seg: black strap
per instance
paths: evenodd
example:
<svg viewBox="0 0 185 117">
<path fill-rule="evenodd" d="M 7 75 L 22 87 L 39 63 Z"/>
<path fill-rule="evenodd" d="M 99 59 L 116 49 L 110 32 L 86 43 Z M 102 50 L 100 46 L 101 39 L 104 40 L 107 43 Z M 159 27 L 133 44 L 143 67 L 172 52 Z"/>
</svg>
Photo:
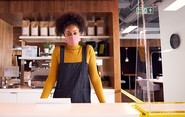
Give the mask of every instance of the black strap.
<svg viewBox="0 0 185 117">
<path fill-rule="evenodd" d="M 60 46 L 60 63 L 64 63 L 64 46 Z"/>
<path fill-rule="evenodd" d="M 82 46 L 82 62 L 86 62 L 86 46 Z"/>
</svg>

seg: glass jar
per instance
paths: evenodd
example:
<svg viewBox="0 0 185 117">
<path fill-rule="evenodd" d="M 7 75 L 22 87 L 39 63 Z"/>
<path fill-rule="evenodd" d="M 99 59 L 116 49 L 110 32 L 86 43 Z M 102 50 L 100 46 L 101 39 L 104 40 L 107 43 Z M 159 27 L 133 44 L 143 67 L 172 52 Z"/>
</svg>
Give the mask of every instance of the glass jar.
<svg viewBox="0 0 185 117">
<path fill-rule="evenodd" d="M 7 78 L 5 77 L 1 77 L 1 87 L 3 88 L 7 88 Z"/>
</svg>

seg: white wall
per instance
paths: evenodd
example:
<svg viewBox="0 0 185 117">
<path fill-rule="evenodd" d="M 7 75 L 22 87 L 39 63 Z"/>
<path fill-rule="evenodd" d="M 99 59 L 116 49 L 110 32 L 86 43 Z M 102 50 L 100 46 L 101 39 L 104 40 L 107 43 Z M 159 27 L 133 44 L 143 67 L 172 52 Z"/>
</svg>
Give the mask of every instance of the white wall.
<svg viewBox="0 0 185 117">
<path fill-rule="evenodd" d="M 185 101 L 185 54 L 185 6 L 177 11 L 164 11 L 163 9 L 165 8 L 171 3 L 176 0 L 163 0 L 163 2 L 159 4 L 159 17 L 160 27 L 161 43 L 162 51 L 170 49 L 172 49 L 170 46 L 170 38 L 171 34 L 176 33 L 178 33 L 181 39 L 181 43 L 180 47 L 170 52 L 168 52 L 162 53 L 162 60 L 163 58 L 162 64 L 163 68 L 164 86 L 163 84 L 164 90 L 164 101 L 167 102 L 174 102 Z"/>
</svg>

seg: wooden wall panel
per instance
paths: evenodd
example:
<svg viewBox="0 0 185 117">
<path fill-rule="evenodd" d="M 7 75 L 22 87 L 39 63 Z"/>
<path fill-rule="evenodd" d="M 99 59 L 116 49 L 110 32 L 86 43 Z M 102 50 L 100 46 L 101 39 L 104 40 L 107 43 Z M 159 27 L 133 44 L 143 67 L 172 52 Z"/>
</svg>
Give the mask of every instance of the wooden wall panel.
<svg viewBox="0 0 185 117">
<path fill-rule="evenodd" d="M 21 42 L 19 41 L 19 37 L 22 33 L 22 28 L 20 27 L 14 27 L 13 30 L 13 45 L 16 46 L 21 46 Z"/>
<path fill-rule="evenodd" d="M 137 45 L 137 40 L 135 39 L 121 39 L 120 42 L 120 47 L 136 47 Z M 150 47 L 156 47 L 161 46 L 161 44 L 160 39 L 148 39 L 147 41 L 147 45 Z"/>
<path fill-rule="evenodd" d="M 115 99 L 120 102 L 121 102 L 121 92 L 120 94 L 121 90 L 121 74 L 120 67 L 121 69 L 120 64 L 120 46 L 119 31 L 119 25 L 118 18 L 119 20 L 118 13 L 118 2 L 115 2 L 111 4 L 110 7 L 110 9 L 111 7 L 113 12 L 114 10 L 113 15 L 113 22 L 112 20 L 113 26 L 113 32 L 112 36 L 113 36 L 112 42 L 113 48 L 113 61 L 111 62 L 115 63 L 110 65 L 113 65 L 114 79 L 115 96 Z"/>
<path fill-rule="evenodd" d="M 161 48 L 161 40 L 159 39 L 151 39 L 147 42 L 150 47 L 156 47 L 160 46 Z"/>
<path fill-rule="evenodd" d="M 60 12 L 72 10 L 76 10 L 90 12 L 112 12 L 115 8 L 114 3 L 119 2 L 116 0 L 1 0 L 0 3 L 0 12 L 12 12 L 10 13 L 17 12 L 21 12 L 25 13 L 32 12 Z"/>
<path fill-rule="evenodd" d="M 73 10 L 89 12 L 111 12 L 115 9 L 119 10 L 117 9 L 119 8 L 115 7 L 117 0 L 10 0 L 12 1 L 7 0 L 8 1 L 4 0 L 0 1 L 0 12 L 12 12 L 10 13 L 19 12 L 25 13 L 34 12 L 61 12 Z"/>
<path fill-rule="evenodd" d="M 10 12 L 10 2 L 5 0 L 1 0 L 3 1 L 0 1 L 0 13 L 6 12 Z"/>
<path fill-rule="evenodd" d="M 22 18 L 22 13 L 0 13 L 0 19 L 4 20 L 5 21 L 14 27 L 21 27 L 22 26 L 22 22 L 23 16 Z"/>
<path fill-rule="evenodd" d="M 13 40 L 13 27 L 7 23 L 0 19 L 0 45 L 1 43 L 0 48 L 0 76 L 1 76 L 5 75 L 3 74 L 5 66 L 8 66 L 12 64 L 12 56 Z"/>
</svg>

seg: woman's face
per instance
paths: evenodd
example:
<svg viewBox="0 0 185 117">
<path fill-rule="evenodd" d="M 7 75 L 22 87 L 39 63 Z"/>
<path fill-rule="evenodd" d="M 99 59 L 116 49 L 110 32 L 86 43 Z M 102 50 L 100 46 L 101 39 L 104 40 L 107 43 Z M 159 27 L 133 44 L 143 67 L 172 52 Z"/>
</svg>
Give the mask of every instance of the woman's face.
<svg viewBox="0 0 185 117">
<path fill-rule="evenodd" d="M 64 36 L 67 37 L 76 35 L 80 35 L 80 33 L 78 27 L 75 25 L 70 25 L 65 29 L 64 34 Z"/>
<path fill-rule="evenodd" d="M 74 46 L 78 45 L 78 44 L 80 40 L 80 35 L 78 27 L 74 25 L 69 25 L 66 29 L 64 33 L 65 38 L 65 42 L 69 45 Z"/>
</svg>

